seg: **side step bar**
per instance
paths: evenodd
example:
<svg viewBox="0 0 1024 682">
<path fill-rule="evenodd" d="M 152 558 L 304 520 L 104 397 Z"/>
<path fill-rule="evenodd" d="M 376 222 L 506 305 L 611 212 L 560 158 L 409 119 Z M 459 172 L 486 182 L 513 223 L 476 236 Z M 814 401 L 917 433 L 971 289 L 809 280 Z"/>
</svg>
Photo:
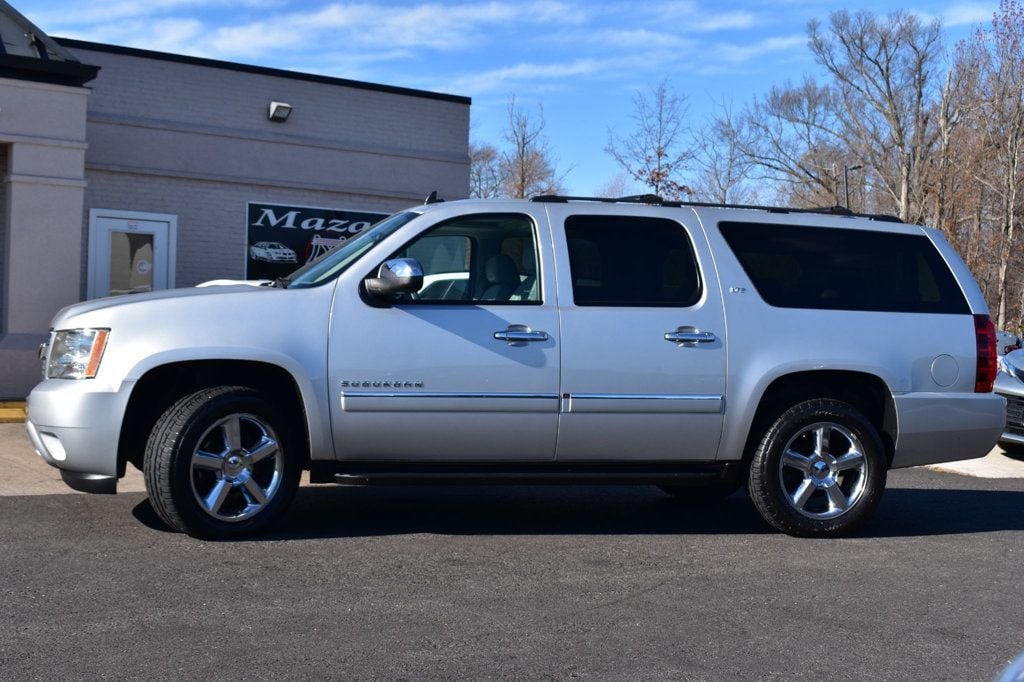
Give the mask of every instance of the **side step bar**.
<svg viewBox="0 0 1024 682">
<path fill-rule="evenodd" d="M 464 463 L 360 462 L 321 462 L 311 463 L 310 480 L 314 483 L 335 483 L 346 486 L 432 484 L 567 485 L 689 485 L 696 486 L 736 482 L 741 472 L 741 462 L 646 462 L 624 463 L 590 462 L 558 463 L 497 463 L 468 462 Z"/>
</svg>

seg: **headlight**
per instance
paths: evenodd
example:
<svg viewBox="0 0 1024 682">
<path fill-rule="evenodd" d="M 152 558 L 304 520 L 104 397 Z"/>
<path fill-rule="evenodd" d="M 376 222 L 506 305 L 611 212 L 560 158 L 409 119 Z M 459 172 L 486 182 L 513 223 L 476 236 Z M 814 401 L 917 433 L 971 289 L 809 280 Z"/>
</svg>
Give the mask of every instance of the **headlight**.
<svg viewBox="0 0 1024 682">
<path fill-rule="evenodd" d="M 74 330 L 61 330 L 54 333 L 50 350 L 46 376 L 51 379 L 84 379 L 96 377 L 109 334 L 109 329 L 76 329 Z"/>
</svg>

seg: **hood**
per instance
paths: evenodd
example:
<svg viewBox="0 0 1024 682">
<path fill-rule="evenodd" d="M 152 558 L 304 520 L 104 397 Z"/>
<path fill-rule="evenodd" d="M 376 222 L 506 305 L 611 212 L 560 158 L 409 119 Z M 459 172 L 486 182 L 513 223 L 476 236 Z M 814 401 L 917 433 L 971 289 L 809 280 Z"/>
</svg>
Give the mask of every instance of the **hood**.
<svg viewBox="0 0 1024 682">
<path fill-rule="evenodd" d="M 236 284 L 225 286 L 215 286 L 173 289 L 101 298 L 70 305 L 60 310 L 53 319 L 52 326 L 56 329 L 64 327 L 64 322 L 74 317 L 101 310 L 127 307 L 146 302 L 194 297 L 234 295 L 260 295 L 276 290 L 270 287 L 254 286 L 250 284 Z"/>
<path fill-rule="evenodd" d="M 262 286 L 273 281 L 268 279 L 250 280 L 219 279 L 202 282 L 196 287 L 223 286 L 237 285 L 258 286 Z"/>
<path fill-rule="evenodd" d="M 1012 351 L 999 358 L 999 367 L 1001 371 L 1024 382 L 1024 349 Z"/>
</svg>

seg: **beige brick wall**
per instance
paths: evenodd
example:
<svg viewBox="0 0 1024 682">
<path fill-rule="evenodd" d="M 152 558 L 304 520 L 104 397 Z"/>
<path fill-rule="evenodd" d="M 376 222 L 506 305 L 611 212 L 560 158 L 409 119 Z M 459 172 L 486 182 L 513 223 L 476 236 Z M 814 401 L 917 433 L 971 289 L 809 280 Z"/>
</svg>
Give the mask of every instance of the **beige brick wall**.
<svg viewBox="0 0 1024 682">
<path fill-rule="evenodd" d="M 246 203 L 251 201 L 385 212 L 391 212 L 419 202 L 433 189 L 446 198 L 468 197 L 468 142 L 469 106 L 465 103 L 415 96 L 77 48 L 71 49 L 81 61 L 102 67 L 89 101 L 86 166 L 87 186 L 82 228 L 83 246 L 88 244 L 88 209 L 97 208 L 173 214 L 178 216 L 176 286 L 190 286 L 207 279 L 244 275 Z M 270 100 L 289 102 L 294 108 L 289 121 L 279 124 L 266 119 Z M 86 253 L 82 265 L 82 295 L 86 293 Z"/>
<path fill-rule="evenodd" d="M 8 236 L 8 203 L 7 196 L 9 191 L 8 172 L 8 165 L 9 145 L 0 144 L 0 301 L 5 301 L 6 259 Z M 0 306 L 0 335 L 4 334 L 6 327 L 6 319 L 7 313 L 6 306 Z"/>
</svg>

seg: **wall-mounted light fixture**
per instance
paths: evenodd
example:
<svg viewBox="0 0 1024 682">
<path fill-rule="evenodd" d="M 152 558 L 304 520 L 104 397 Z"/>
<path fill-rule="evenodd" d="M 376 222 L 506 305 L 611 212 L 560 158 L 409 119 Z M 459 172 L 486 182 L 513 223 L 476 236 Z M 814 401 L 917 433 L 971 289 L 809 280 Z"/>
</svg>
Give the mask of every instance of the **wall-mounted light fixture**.
<svg viewBox="0 0 1024 682">
<path fill-rule="evenodd" d="M 292 112 L 292 105 L 284 102 L 272 101 L 269 106 L 268 117 L 270 121 L 283 122 L 287 120 Z"/>
</svg>

